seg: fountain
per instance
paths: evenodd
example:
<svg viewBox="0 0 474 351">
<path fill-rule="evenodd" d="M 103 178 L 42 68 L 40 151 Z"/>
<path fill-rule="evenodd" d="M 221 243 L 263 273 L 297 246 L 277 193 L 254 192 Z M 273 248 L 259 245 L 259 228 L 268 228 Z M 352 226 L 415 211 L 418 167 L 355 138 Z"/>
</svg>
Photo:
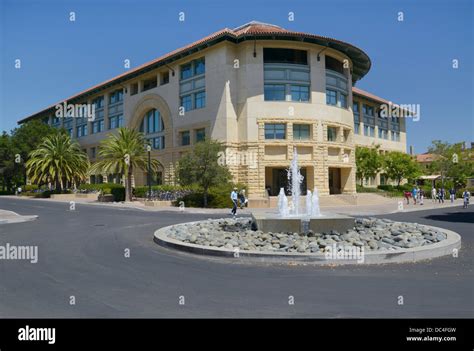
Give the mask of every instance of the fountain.
<svg viewBox="0 0 474 351">
<path fill-rule="evenodd" d="M 288 170 L 289 189 L 291 192 L 291 203 L 289 202 L 284 188 L 280 188 L 277 205 L 278 207 L 278 214 L 272 213 L 253 213 L 252 215 L 256 228 L 265 232 L 308 232 L 310 229 L 316 232 L 327 232 L 333 230 L 343 232 L 354 227 L 354 218 L 332 213 L 321 214 L 320 209 L 318 188 L 314 187 L 313 192 L 307 191 L 305 203 L 306 207 L 304 212 L 300 209 L 301 191 L 301 185 L 304 179 L 301 173 L 298 164 L 298 156 L 296 148 L 294 148 L 293 157 Z"/>
</svg>

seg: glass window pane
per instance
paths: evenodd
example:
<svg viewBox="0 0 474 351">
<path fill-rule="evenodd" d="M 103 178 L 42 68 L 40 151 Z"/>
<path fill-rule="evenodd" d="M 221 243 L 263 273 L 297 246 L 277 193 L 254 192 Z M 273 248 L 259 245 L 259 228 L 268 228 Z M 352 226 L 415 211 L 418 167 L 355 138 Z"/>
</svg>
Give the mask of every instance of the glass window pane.
<svg viewBox="0 0 474 351">
<path fill-rule="evenodd" d="M 307 86 L 292 85 L 291 88 L 291 100 L 294 101 L 309 101 L 309 87 Z"/>
<path fill-rule="evenodd" d="M 195 75 L 199 75 L 205 73 L 205 62 L 204 58 L 199 59 L 194 61 L 195 62 L 194 65 Z"/>
<path fill-rule="evenodd" d="M 264 87 L 264 97 L 265 101 L 284 101 L 285 99 L 285 85 L 269 84 L 265 84 Z"/>
<path fill-rule="evenodd" d="M 326 92 L 326 103 L 329 105 L 336 105 L 337 103 L 337 92 L 333 90 L 327 89 Z"/>
<path fill-rule="evenodd" d="M 190 78 L 192 75 L 192 67 L 191 63 L 187 63 L 189 64 L 182 65 L 181 68 L 181 77 L 182 81 L 184 79 Z"/>
</svg>

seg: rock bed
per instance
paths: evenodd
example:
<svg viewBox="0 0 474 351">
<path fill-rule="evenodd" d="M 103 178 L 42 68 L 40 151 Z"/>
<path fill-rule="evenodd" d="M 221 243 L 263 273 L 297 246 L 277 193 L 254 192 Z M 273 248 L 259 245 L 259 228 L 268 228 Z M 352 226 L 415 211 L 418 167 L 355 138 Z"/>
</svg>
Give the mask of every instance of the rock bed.
<svg viewBox="0 0 474 351">
<path fill-rule="evenodd" d="M 219 247 L 231 250 L 235 249 L 259 251 L 298 253 L 312 253 L 325 252 L 325 246 L 356 246 L 371 251 L 395 250 L 418 247 L 435 243 L 446 239 L 446 235 L 440 231 L 416 223 L 396 222 L 387 219 L 365 218 L 356 219 L 354 228 L 343 233 L 332 231 L 328 233 L 315 233 L 311 231 L 304 233 L 279 233 L 256 231 L 252 230 L 252 221 L 247 218 L 227 219 L 207 220 L 190 224 L 186 223 L 172 226 L 167 234 L 171 238 L 187 243 L 213 247 Z"/>
</svg>

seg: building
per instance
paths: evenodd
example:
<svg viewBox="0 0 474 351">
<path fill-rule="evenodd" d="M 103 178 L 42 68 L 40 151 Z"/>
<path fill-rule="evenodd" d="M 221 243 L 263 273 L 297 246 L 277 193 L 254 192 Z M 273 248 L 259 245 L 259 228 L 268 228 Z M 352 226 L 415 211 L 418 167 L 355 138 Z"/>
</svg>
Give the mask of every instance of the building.
<svg viewBox="0 0 474 351">
<path fill-rule="evenodd" d="M 316 185 L 321 194 L 352 194 L 356 192 L 355 157 L 355 146 L 379 144 L 381 152 L 396 150 L 406 152 L 405 120 L 401 118 L 379 118 L 380 106 L 390 102 L 353 86 L 367 74 L 371 66 L 370 58 L 359 48 L 336 39 L 287 30 L 278 26 L 254 21 L 233 29 L 225 28 L 204 38 L 79 93 L 60 102 L 70 104 L 92 104 L 95 108 L 95 121 L 89 121 L 85 118 L 55 118 L 56 104 L 19 121 L 19 124 L 37 117 L 54 126 L 66 128 L 87 152 L 91 160 L 95 159 L 99 143 L 108 133 L 121 126 L 140 129 L 153 146 L 152 156 L 160 161 L 162 168 L 153 178 L 155 183 L 173 183 L 175 166 L 181 155 L 191 149 L 194 143 L 207 137 L 222 141 L 226 147 L 225 159 L 236 181 L 248 184 L 249 197 L 260 198 L 268 193 L 275 195 L 287 182 L 286 170 L 296 148 L 304 177 L 303 188 L 311 189 Z M 97 182 L 118 180 L 114 175 L 97 175 L 91 177 L 91 182 Z M 146 184 L 147 174 L 137 171 L 134 175 L 134 184 L 141 185 Z M 380 176 L 371 182 L 380 183 Z"/>
</svg>

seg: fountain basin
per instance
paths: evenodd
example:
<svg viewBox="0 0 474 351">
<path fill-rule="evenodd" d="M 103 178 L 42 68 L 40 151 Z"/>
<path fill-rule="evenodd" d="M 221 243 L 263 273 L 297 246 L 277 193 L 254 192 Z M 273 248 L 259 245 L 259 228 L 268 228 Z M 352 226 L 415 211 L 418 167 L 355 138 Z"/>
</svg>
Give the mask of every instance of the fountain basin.
<svg viewBox="0 0 474 351">
<path fill-rule="evenodd" d="M 278 214 L 272 213 L 252 213 L 252 218 L 256 228 L 264 232 L 305 232 L 310 229 L 311 230 L 318 233 L 329 232 L 332 230 L 343 233 L 355 226 L 355 220 L 353 217 L 331 213 L 323 214 L 320 216 L 314 217 L 304 216 L 306 215 L 282 217 Z"/>
</svg>

